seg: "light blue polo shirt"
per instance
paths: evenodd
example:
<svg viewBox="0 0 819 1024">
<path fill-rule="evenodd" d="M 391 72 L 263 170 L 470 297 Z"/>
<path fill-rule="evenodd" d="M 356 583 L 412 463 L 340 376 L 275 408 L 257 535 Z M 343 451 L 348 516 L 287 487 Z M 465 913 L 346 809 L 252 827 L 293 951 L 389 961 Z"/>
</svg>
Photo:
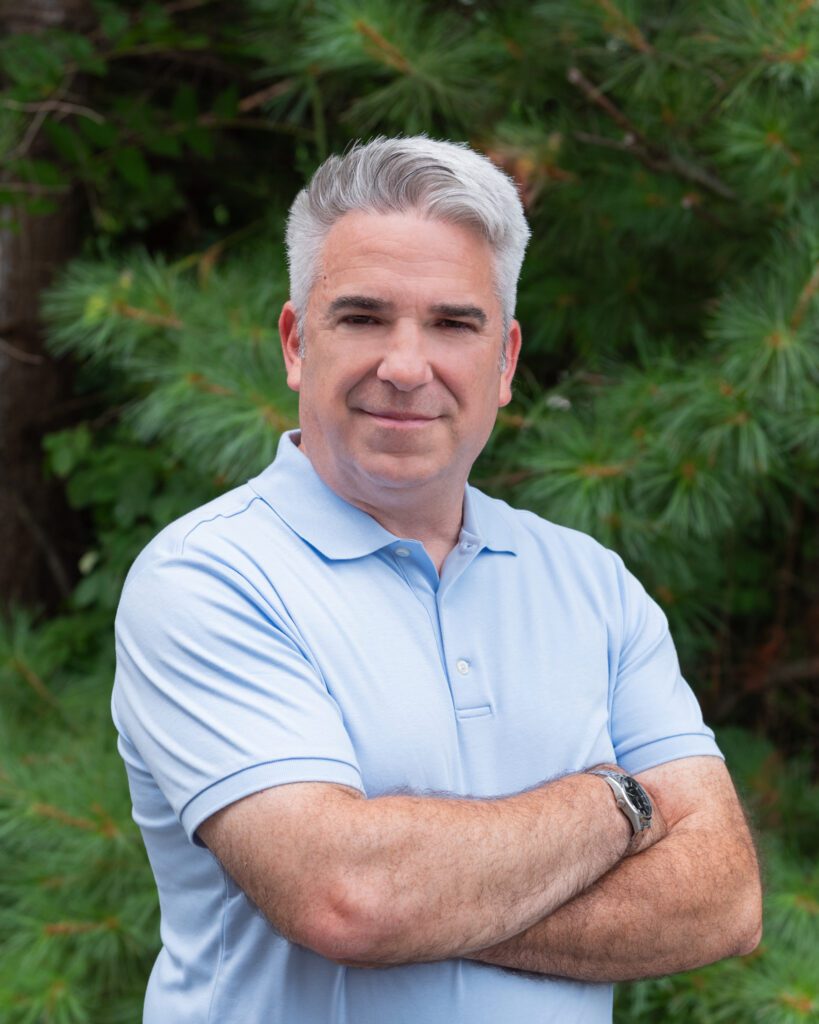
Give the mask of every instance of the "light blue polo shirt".
<svg viewBox="0 0 819 1024">
<path fill-rule="evenodd" d="M 118 665 L 112 706 L 134 806 L 160 893 L 162 946 L 147 988 L 145 1024 L 535 1024 L 607 1024 L 611 1019 L 611 987 L 537 978 L 461 960 L 371 970 L 341 967 L 278 936 L 194 834 L 200 823 L 223 806 L 267 787 L 301 781 L 341 782 L 373 796 L 397 789 L 489 797 L 514 793 L 564 772 L 614 759 L 633 774 L 683 756 L 720 754 L 679 668 L 664 616 L 616 556 L 589 538 L 467 488 L 460 541 L 438 573 L 419 541 L 396 537 L 326 487 L 290 435 L 283 435 L 275 462 L 256 478 L 170 525 L 144 550 L 128 575 L 117 620 Z"/>
</svg>

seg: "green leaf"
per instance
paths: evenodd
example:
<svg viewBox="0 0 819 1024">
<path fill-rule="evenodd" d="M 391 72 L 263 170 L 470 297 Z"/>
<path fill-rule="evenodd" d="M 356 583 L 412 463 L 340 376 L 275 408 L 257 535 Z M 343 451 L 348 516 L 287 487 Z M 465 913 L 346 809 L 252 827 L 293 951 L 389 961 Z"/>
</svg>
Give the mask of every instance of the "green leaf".
<svg viewBox="0 0 819 1024">
<path fill-rule="evenodd" d="M 197 34 L 185 34 L 180 44 L 187 50 L 198 50 L 205 49 L 210 45 L 211 41 L 206 34 L 201 33 Z"/>
<path fill-rule="evenodd" d="M 54 213 L 59 209 L 59 205 L 55 200 L 44 197 L 38 196 L 36 197 L 27 197 L 24 201 L 24 205 L 27 212 L 30 216 L 39 217 L 47 216 Z"/>
<path fill-rule="evenodd" d="M 195 91 L 190 85 L 186 84 L 179 87 L 175 92 L 171 109 L 174 119 L 182 124 L 186 124 L 195 121 L 199 113 L 199 107 Z"/>
<path fill-rule="evenodd" d="M 68 183 L 68 178 L 56 164 L 47 160 L 39 160 L 27 159 L 16 162 L 9 166 L 13 173 L 23 180 L 43 186 L 57 188 Z"/>
<path fill-rule="evenodd" d="M 98 4 L 102 9 L 100 16 L 100 28 L 104 36 L 110 40 L 115 42 L 128 28 L 130 24 L 129 18 L 126 12 L 113 4 L 106 4 L 103 6 Z"/>
<path fill-rule="evenodd" d="M 176 158 L 180 156 L 182 152 L 182 147 L 179 139 L 177 136 L 158 130 L 159 131 L 147 133 L 143 138 L 143 144 L 148 151 L 157 155 L 170 158 Z"/>
<path fill-rule="evenodd" d="M 218 94 L 213 104 L 212 110 L 214 114 L 221 118 L 229 119 L 235 117 L 238 112 L 239 90 L 234 84 Z"/>
<path fill-rule="evenodd" d="M 202 127 L 196 126 L 185 132 L 183 136 L 184 142 L 197 154 L 207 159 L 213 158 L 214 150 L 214 142 L 213 133 Z"/>
<path fill-rule="evenodd" d="M 44 124 L 44 130 L 50 140 L 59 154 L 72 163 L 82 164 L 88 161 L 91 155 L 87 144 L 75 130 L 64 123 L 49 119 Z"/>
<path fill-rule="evenodd" d="M 91 38 L 81 33 L 65 33 L 65 51 L 71 63 L 75 64 L 78 69 L 84 72 L 96 75 L 103 75 L 107 68 L 106 62 L 98 52 Z"/>
<path fill-rule="evenodd" d="M 121 176 L 127 183 L 141 190 L 146 190 L 150 183 L 151 177 L 149 168 L 141 151 L 132 145 L 115 151 L 113 157 L 114 165 Z"/>
<path fill-rule="evenodd" d="M 64 73 L 64 59 L 59 47 L 55 45 L 56 34 L 49 33 L 38 36 L 20 33 L 6 39 L 0 48 L 0 62 L 4 75 L 13 82 L 25 87 L 32 95 L 47 96 L 60 82 Z"/>
<path fill-rule="evenodd" d="M 96 147 L 100 149 L 108 149 L 116 143 L 119 137 L 119 133 L 116 127 L 109 121 L 99 123 L 89 118 L 79 118 L 77 122 L 78 129 L 85 138 Z"/>
<path fill-rule="evenodd" d="M 140 5 L 140 18 L 141 26 L 146 36 L 150 37 L 163 36 L 172 26 L 170 15 L 160 3 L 151 2 Z"/>
<path fill-rule="evenodd" d="M 83 459 L 90 450 L 92 437 L 90 430 L 85 424 L 75 428 L 54 433 L 46 436 L 43 441 L 43 446 L 46 452 L 49 466 L 56 475 L 62 478 L 67 477 Z"/>
</svg>

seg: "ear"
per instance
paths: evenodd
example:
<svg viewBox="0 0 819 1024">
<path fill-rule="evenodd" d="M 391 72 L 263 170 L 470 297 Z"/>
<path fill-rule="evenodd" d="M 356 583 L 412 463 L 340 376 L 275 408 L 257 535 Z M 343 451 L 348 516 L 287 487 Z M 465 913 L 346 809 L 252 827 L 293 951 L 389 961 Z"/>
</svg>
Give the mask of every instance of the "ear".
<svg viewBox="0 0 819 1024">
<path fill-rule="evenodd" d="M 299 351 L 300 345 L 297 326 L 298 322 L 297 312 L 291 301 L 287 301 L 282 308 L 278 324 L 286 370 L 286 378 L 288 386 L 297 393 L 300 389 L 301 378 L 302 358 Z"/>
<path fill-rule="evenodd" d="M 498 404 L 499 408 L 507 405 L 512 399 L 512 383 L 520 352 L 522 339 L 520 326 L 517 320 L 512 320 L 506 342 L 506 365 L 500 376 Z"/>
</svg>

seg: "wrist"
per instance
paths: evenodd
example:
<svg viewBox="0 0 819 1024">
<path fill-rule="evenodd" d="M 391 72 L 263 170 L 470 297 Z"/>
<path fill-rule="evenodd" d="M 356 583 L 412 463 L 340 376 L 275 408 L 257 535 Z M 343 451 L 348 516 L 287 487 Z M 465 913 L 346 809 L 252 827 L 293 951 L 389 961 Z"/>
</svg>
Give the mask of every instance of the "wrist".
<svg viewBox="0 0 819 1024">
<path fill-rule="evenodd" d="M 637 780 L 617 766 L 599 765 L 587 770 L 587 774 L 600 779 L 608 788 L 613 798 L 613 806 L 627 827 L 628 839 L 625 855 L 632 855 L 651 845 L 654 840 L 652 829 L 654 809 L 650 795 Z"/>
<path fill-rule="evenodd" d="M 612 850 L 617 856 L 618 860 L 628 855 L 635 836 L 632 826 L 618 807 L 607 785 L 587 771 L 581 774 L 588 779 L 588 799 L 592 801 L 593 811 L 596 820 L 604 829 L 612 844 Z"/>
</svg>

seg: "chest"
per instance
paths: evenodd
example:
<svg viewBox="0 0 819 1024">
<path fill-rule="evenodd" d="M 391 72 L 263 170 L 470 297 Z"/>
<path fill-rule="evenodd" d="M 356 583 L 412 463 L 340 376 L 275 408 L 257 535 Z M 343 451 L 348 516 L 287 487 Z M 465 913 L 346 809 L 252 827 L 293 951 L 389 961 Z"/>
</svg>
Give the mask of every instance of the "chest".
<svg viewBox="0 0 819 1024">
<path fill-rule="evenodd" d="M 612 758 L 609 731 L 610 650 L 606 624 L 588 595 L 521 564 L 511 555 L 488 554 L 478 558 L 449 586 L 437 586 L 409 563 L 393 564 L 388 555 L 369 564 L 343 563 L 305 569 L 291 580 L 287 603 L 303 642 L 340 709 L 355 749 L 369 794 L 405 789 L 491 796 L 523 789 L 559 773 Z"/>
</svg>

